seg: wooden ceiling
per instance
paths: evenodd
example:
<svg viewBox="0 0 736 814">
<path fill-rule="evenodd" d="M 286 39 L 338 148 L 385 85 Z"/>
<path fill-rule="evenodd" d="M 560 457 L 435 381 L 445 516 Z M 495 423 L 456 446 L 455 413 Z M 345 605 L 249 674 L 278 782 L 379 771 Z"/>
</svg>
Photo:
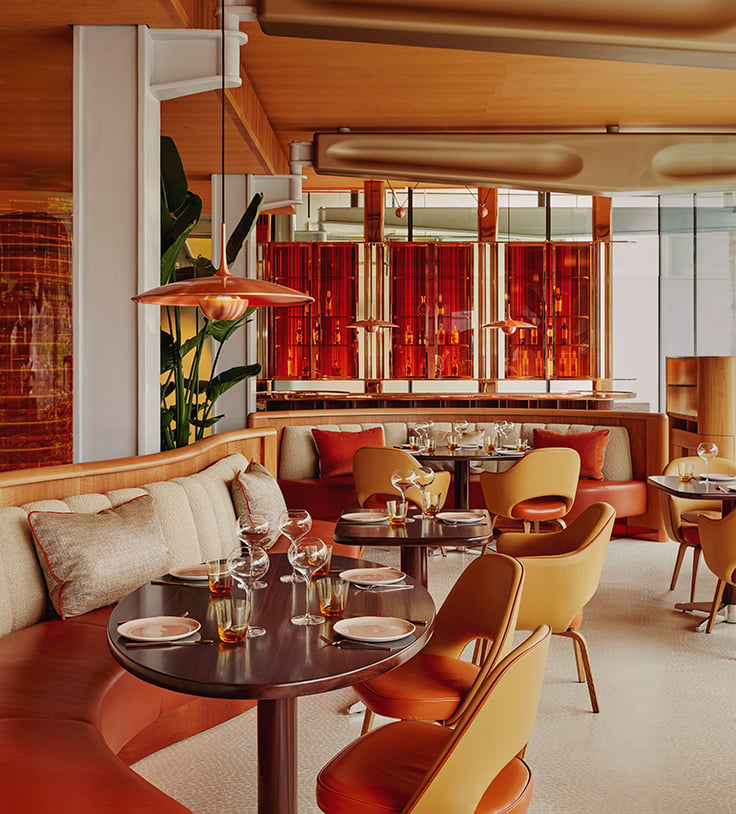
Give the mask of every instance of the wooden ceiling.
<svg viewBox="0 0 736 814">
<path fill-rule="evenodd" d="M 736 128 L 736 71 L 357 43 L 330 42 L 265 36 L 255 22 L 241 24 L 250 41 L 241 50 L 243 88 L 228 92 L 227 172 L 287 172 L 288 143 L 294 140 L 311 140 L 313 132 L 345 127 L 355 130 L 468 130 L 497 131 L 599 128 L 614 124 L 635 128 Z M 0 18 L 3 125 L 0 131 L 0 190 L 72 191 L 72 24 L 146 24 L 152 27 L 216 27 L 214 0 L 55 0 L 4 0 Z M 220 171 L 220 122 L 218 93 L 211 92 L 162 103 L 162 131 L 176 139 L 192 184 L 207 197 L 209 173 Z M 306 188 L 356 187 L 359 181 L 310 176 Z"/>
</svg>

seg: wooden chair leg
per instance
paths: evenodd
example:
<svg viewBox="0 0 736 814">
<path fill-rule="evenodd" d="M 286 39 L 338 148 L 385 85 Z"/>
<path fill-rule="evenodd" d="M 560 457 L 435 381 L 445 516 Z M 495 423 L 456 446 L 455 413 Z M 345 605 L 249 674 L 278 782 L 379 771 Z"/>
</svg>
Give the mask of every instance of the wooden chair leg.
<svg viewBox="0 0 736 814">
<path fill-rule="evenodd" d="M 363 726 L 362 724 L 361 735 L 363 735 L 370 731 L 375 716 L 373 711 L 367 708 L 366 709 L 364 715 Z"/>
<path fill-rule="evenodd" d="M 522 520 L 523 525 L 523 529 L 524 533 L 530 533 L 530 521 L 526 520 Z"/>
<path fill-rule="evenodd" d="M 578 631 L 572 630 L 568 630 L 557 635 L 570 637 L 578 645 L 586 679 L 592 708 L 594 713 L 599 713 L 599 708 L 587 648 L 587 644 L 584 638 Z"/>
<path fill-rule="evenodd" d="M 488 640 L 484 639 L 477 639 L 474 646 L 472 657 L 472 663 L 478 666 L 482 664 L 486 657 L 489 646 Z"/>
<path fill-rule="evenodd" d="M 710 614 L 705 632 L 707 633 L 711 633 L 714 625 L 717 614 L 721 606 L 721 602 L 726 583 L 722 580 L 719 579 L 714 596 Z"/>
<path fill-rule="evenodd" d="M 585 670 L 580 644 L 577 640 L 573 639 L 574 650 L 578 679 L 581 684 L 586 681 Z"/>
<path fill-rule="evenodd" d="M 681 543 L 678 550 L 675 564 L 670 586 L 670 591 L 675 589 L 683 562 L 687 546 Z"/>
<path fill-rule="evenodd" d="M 494 533 L 496 516 L 490 513 L 490 531 L 489 540 L 492 540 Z M 480 552 L 481 556 L 487 553 L 489 542 L 484 543 Z"/>
<path fill-rule="evenodd" d="M 692 604 L 695 600 L 696 585 L 697 579 L 698 568 L 701 550 L 700 546 L 694 546 L 693 549 L 691 584 L 690 601 Z"/>
</svg>

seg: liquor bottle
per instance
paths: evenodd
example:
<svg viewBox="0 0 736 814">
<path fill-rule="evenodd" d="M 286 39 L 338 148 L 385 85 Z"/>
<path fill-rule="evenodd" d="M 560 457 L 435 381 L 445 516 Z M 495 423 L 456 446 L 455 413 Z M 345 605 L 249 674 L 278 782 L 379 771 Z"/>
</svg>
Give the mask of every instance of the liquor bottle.
<svg viewBox="0 0 736 814">
<path fill-rule="evenodd" d="M 321 340 L 321 333 L 319 323 L 316 323 L 313 329 L 313 340 L 316 345 L 319 345 Z"/>
<path fill-rule="evenodd" d="M 456 357 L 453 357 L 453 360 L 451 370 L 451 375 L 454 376 L 458 376 L 459 372 L 458 362 Z"/>
<path fill-rule="evenodd" d="M 530 337 L 530 341 L 532 345 L 537 345 L 538 343 L 538 331 L 536 327 L 535 327 L 531 329 Z"/>
<path fill-rule="evenodd" d="M 445 307 L 443 301 L 443 296 L 441 293 L 438 296 L 437 311 L 437 317 L 442 318 L 445 314 Z"/>
<path fill-rule="evenodd" d="M 302 371 L 302 376 L 305 378 L 309 378 L 311 372 L 310 367 L 309 359 L 306 351 L 303 358 Z"/>
<path fill-rule="evenodd" d="M 325 304 L 325 310 L 326 314 L 331 314 L 332 310 L 332 299 L 331 290 L 327 289 L 326 293 Z"/>
<path fill-rule="evenodd" d="M 437 334 L 437 345 L 445 345 L 445 331 L 444 327 L 441 322 L 438 327 Z"/>
<path fill-rule="evenodd" d="M 405 374 L 408 378 L 412 376 L 412 369 L 411 362 L 407 359 L 405 370 Z"/>
<path fill-rule="evenodd" d="M 529 365 L 528 350 L 524 349 L 521 356 L 521 363 L 520 368 L 521 376 L 525 377 L 529 377 Z"/>
<path fill-rule="evenodd" d="M 525 330 L 523 329 L 519 329 L 518 335 L 519 341 L 519 345 L 524 346 L 526 341 L 525 336 Z"/>
<path fill-rule="evenodd" d="M 421 345 L 425 345 L 426 343 L 426 338 L 424 329 L 420 329 L 418 335 L 418 344 Z"/>
<path fill-rule="evenodd" d="M 296 345 L 301 345 L 303 341 L 303 334 L 301 324 L 297 322 L 297 327 L 296 325 L 294 340 Z"/>
<path fill-rule="evenodd" d="M 535 376 L 538 378 L 542 378 L 543 372 L 543 358 L 540 352 L 536 353 L 535 368 Z"/>
<path fill-rule="evenodd" d="M 333 359 L 331 366 L 331 375 L 337 376 L 341 375 L 341 370 L 340 365 L 337 359 Z"/>
<path fill-rule="evenodd" d="M 560 334 L 561 336 L 561 345 L 568 345 L 568 327 L 566 322 L 562 323 Z"/>
<path fill-rule="evenodd" d="M 335 328 L 335 344 L 340 345 L 342 341 L 342 334 L 340 324 L 338 321 Z"/>
<path fill-rule="evenodd" d="M 412 345 L 414 342 L 414 336 L 413 332 L 409 323 L 407 323 L 404 334 L 404 345 Z"/>
<path fill-rule="evenodd" d="M 556 286 L 554 293 L 554 311 L 555 315 L 562 315 L 562 296 L 560 288 Z"/>
<path fill-rule="evenodd" d="M 291 377 L 293 374 L 293 353 L 291 349 L 289 349 L 287 357 L 287 376 Z"/>
<path fill-rule="evenodd" d="M 421 377 L 426 377 L 427 375 L 427 371 L 426 358 L 424 357 L 423 356 L 421 364 L 420 373 Z"/>
<path fill-rule="evenodd" d="M 417 310 L 418 316 L 423 317 L 426 315 L 426 295 L 420 295 L 420 302 Z"/>
<path fill-rule="evenodd" d="M 457 326 L 453 324 L 452 328 L 451 337 L 451 344 L 458 345 L 460 342 L 460 335 Z"/>
</svg>

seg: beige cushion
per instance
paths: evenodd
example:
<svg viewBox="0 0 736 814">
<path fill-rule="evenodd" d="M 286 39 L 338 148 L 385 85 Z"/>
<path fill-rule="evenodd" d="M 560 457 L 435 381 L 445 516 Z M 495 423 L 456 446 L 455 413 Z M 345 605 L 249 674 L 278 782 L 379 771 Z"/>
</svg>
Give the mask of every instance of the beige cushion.
<svg viewBox="0 0 736 814">
<path fill-rule="evenodd" d="M 252 461 L 246 470 L 239 473 L 233 481 L 232 488 L 233 502 L 237 516 L 244 515 L 257 514 L 265 516 L 269 521 L 271 531 L 266 546 L 273 545 L 280 535 L 279 528 L 279 517 L 287 508 L 283 495 L 277 481 L 266 468 L 256 461 Z"/>
<path fill-rule="evenodd" d="M 28 517 L 52 604 L 62 618 L 74 617 L 117 601 L 147 581 L 167 572 L 168 552 L 161 528 L 155 516 L 152 496 L 144 495 L 114 508 L 109 508 L 94 514 L 84 513 L 32 511 Z"/>
</svg>

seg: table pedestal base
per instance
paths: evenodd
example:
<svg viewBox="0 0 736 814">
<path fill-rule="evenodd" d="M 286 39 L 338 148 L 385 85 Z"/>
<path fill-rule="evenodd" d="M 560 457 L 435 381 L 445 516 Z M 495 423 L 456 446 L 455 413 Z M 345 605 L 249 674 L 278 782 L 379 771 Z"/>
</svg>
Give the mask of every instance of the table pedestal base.
<svg viewBox="0 0 736 814">
<path fill-rule="evenodd" d="M 400 563 L 402 571 L 413 578 L 423 586 L 427 588 L 427 546 L 412 546 L 406 545 L 401 547 L 400 556 Z"/>
<path fill-rule="evenodd" d="M 285 697 L 274 699 L 259 699 L 257 707 L 258 754 L 258 814 L 297 814 L 297 736 L 296 697 Z"/>
</svg>

